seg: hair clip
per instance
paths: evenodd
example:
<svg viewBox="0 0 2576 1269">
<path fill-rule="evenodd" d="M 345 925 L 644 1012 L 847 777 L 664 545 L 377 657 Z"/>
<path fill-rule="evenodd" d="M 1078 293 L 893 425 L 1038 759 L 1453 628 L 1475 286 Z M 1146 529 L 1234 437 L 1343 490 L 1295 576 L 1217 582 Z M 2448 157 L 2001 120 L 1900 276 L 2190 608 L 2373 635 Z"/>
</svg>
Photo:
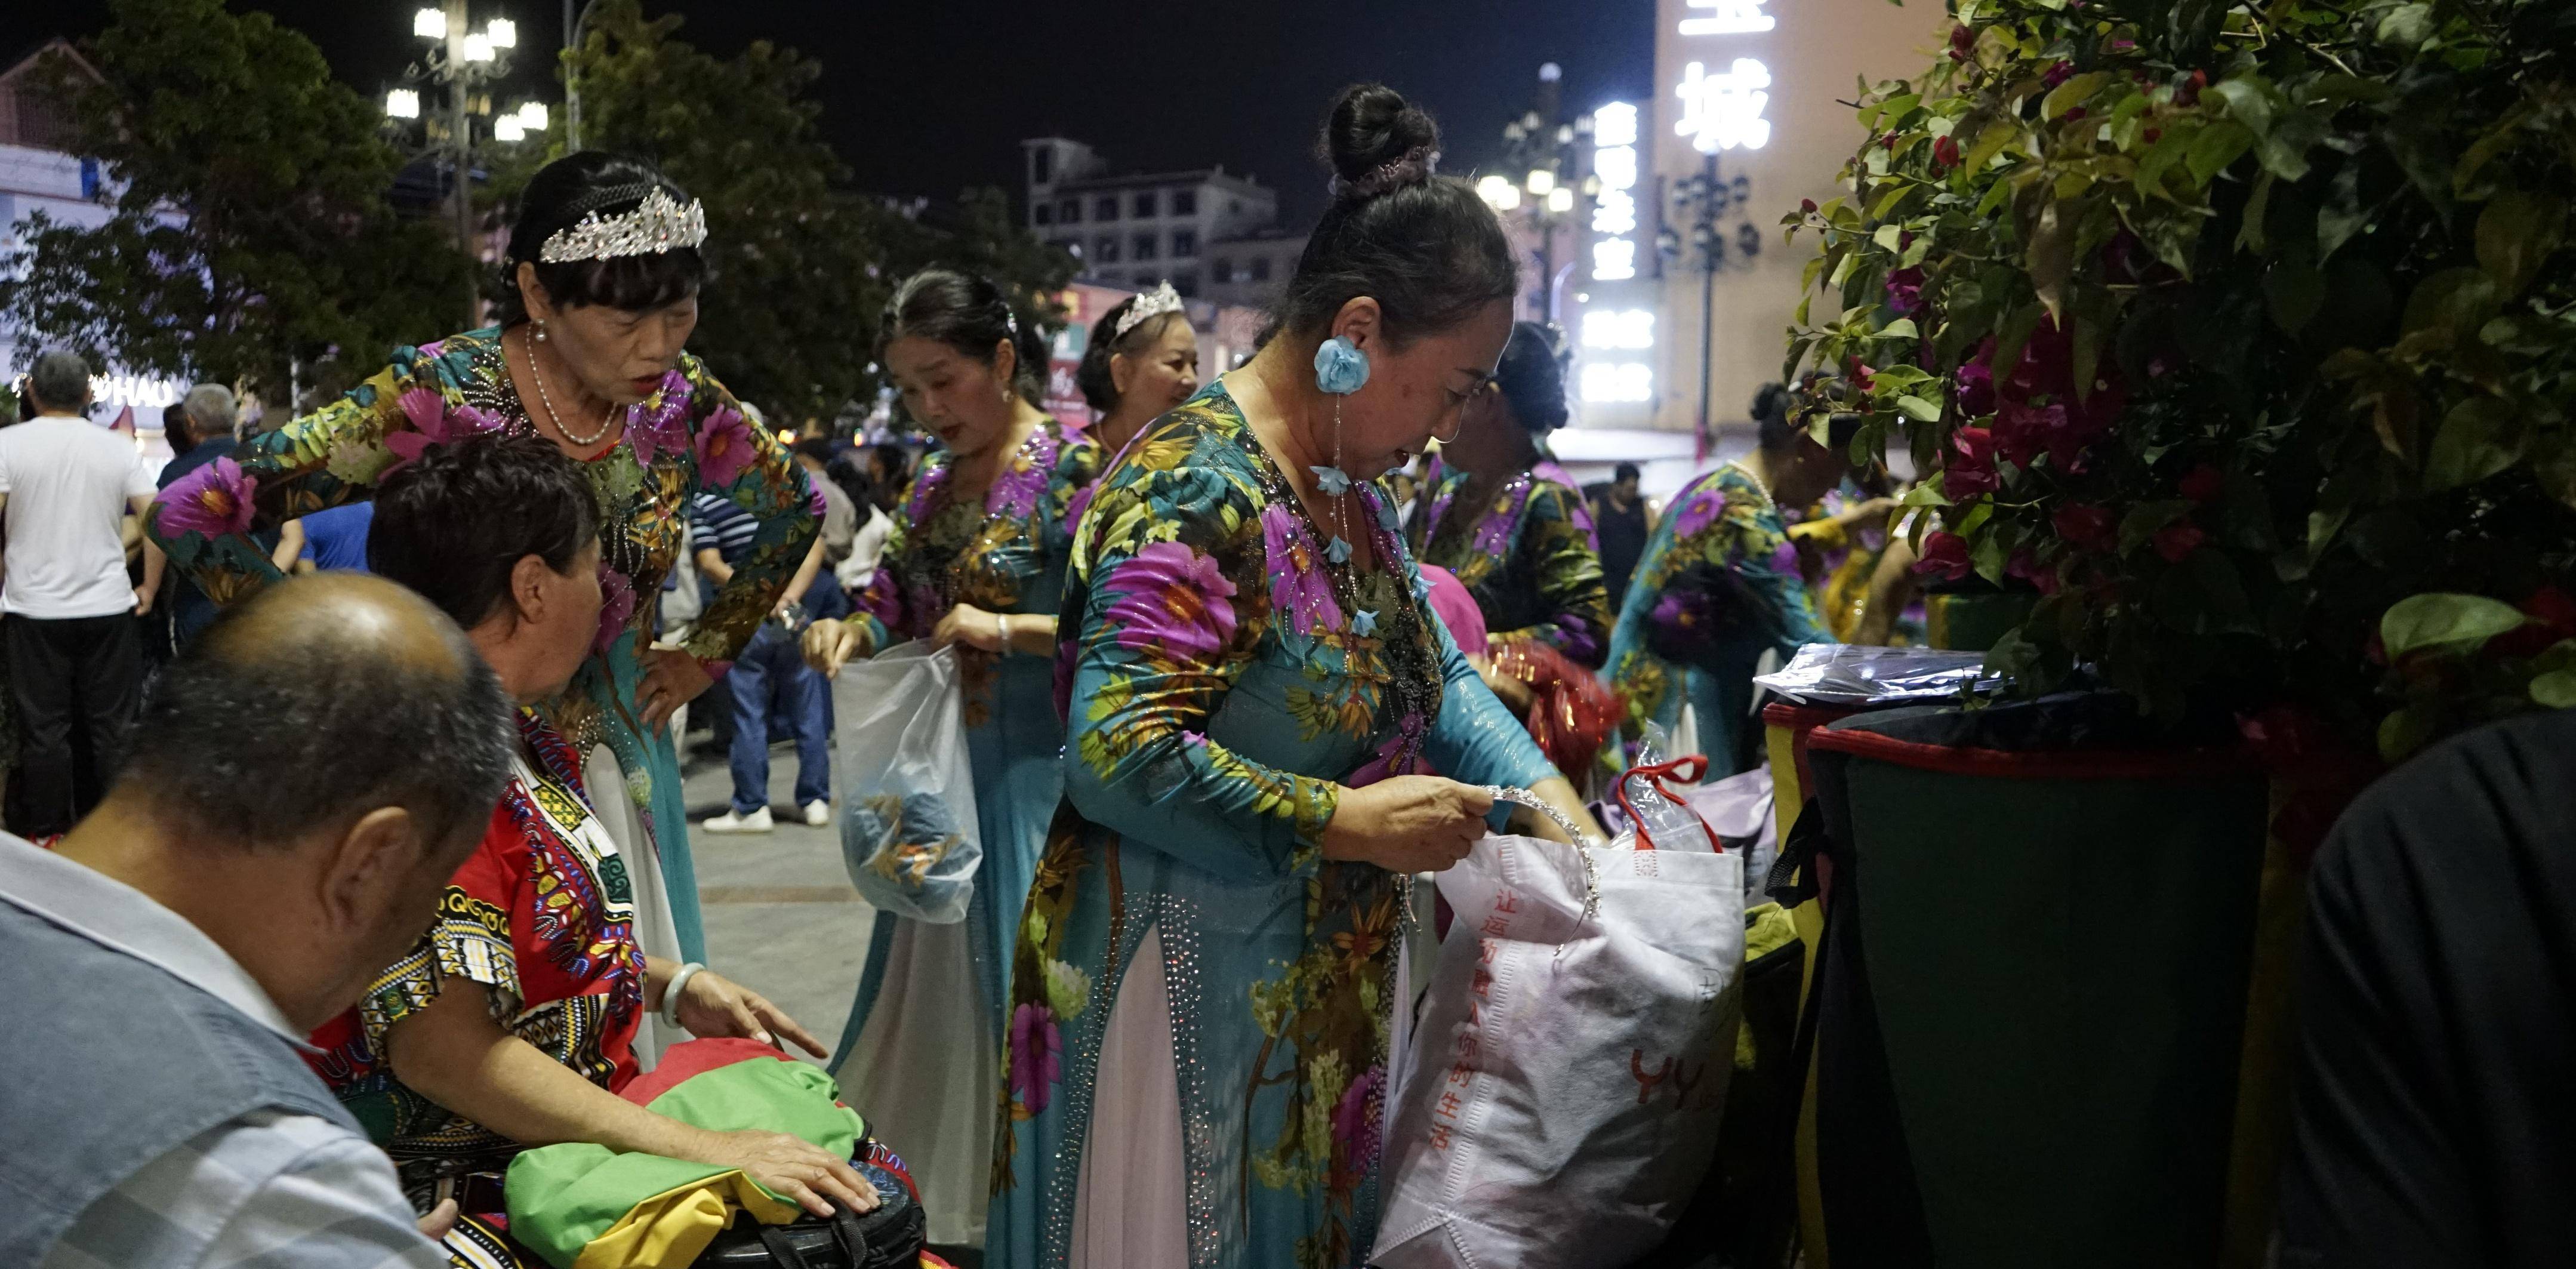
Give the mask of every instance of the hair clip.
<svg viewBox="0 0 2576 1269">
<path fill-rule="evenodd" d="M 1381 165 L 1359 178 L 1345 182 L 1337 176 L 1331 184 L 1332 192 L 1338 197 L 1374 198 L 1406 186 L 1428 182 L 1435 174 L 1442 153 L 1427 146 L 1417 146 L 1399 158 Z"/>
</svg>

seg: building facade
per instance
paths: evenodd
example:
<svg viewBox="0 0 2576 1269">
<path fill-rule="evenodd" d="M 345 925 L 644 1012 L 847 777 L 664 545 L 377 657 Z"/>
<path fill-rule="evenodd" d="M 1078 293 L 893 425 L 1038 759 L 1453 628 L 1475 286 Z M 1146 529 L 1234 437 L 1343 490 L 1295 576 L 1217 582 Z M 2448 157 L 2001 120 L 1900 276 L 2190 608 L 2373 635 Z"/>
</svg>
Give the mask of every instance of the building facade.
<svg viewBox="0 0 2576 1269">
<path fill-rule="evenodd" d="M 95 227 L 110 219 L 98 162 L 70 153 L 75 138 L 68 106 L 40 73 L 39 62 L 49 54 L 62 54 L 75 74 L 97 75 L 67 42 L 55 39 L 0 71 L 0 256 L 21 248 L 28 219 L 39 212 L 55 223 Z M 149 444 L 159 442 L 161 409 L 178 398 L 186 386 L 165 378 L 119 373 L 112 367 L 93 378 L 94 414 L 104 420 L 132 408 L 136 427 Z M 24 368 L 19 364 L 20 331 L 7 313 L 0 311 L 0 382 L 14 381 Z"/>
<path fill-rule="evenodd" d="M 1080 280 L 1104 287 L 1141 291 L 1168 279 L 1185 298 L 1225 305 L 1263 306 L 1292 271 L 1305 237 L 1280 230 L 1276 193 L 1248 177 L 1227 172 L 1222 166 L 1183 172 L 1118 175 L 1092 146 L 1068 138 L 1050 137 L 1024 141 L 1026 223 L 1033 234 L 1072 253 L 1081 264 Z"/>
</svg>

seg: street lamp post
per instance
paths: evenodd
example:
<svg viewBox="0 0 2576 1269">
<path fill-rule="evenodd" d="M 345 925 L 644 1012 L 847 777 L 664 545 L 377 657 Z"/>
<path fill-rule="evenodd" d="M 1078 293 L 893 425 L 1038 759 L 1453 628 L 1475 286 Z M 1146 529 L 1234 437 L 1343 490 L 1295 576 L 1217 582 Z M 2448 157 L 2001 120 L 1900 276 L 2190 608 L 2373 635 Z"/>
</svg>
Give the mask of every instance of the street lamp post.
<svg viewBox="0 0 2576 1269">
<path fill-rule="evenodd" d="M 1509 215 L 1527 203 L 1526 219 L 1537 234 L 1541 314 L 1549 323 L 1559 319 L 1555 237 L 1571 222 L 1577 196 L 1567 174 L 1579 169 L 1579 145 L 1588 140 L 1594 123 L 1588 114 L 1569 121 L 1561 120 L 1561 68 L 1553 62 L 1541 66 L 1535 108 L 1505 126 L 1502 164 L 1505 172 L 1524 174 L 1518 180 L 1502 174 L 1487 175 L 1478 184 L 1478 193 L 1499 213 Z"/>
<path fill-rule="evenodd" d="M 481 30 L 470 30 L 466 0 L 442 0 L 440 7 L 416 10 L 411 28 L 415 37 L 428 42 L 421 59 L 406 69 L 406 86 L 389 90 L 384 103 L 389 126 L 407 129 L 409 121 L 423 118 L 422 92 L 415 85 L 444 87 L 446 100 L 429 105 L 438 115 L 438 126 L 424 126 L 425 153 L 444 156 L 453 175 L 447 201 L 460 248 L 479 259 L 471 192 L 476 116 L 489 116 L 492 141 L 511 144 L 547 127 L 548 111 L 542 102 L 530 101 L 505 114 L 492 115 L 487 88 L 509 72 L 508 54 L 517 44 L 516 22 L 507 18 L 490 18 Z M 480 318 L 480 290 L 468 285 L 468 321 Z"/>
<path fill-rule="evenodd" d="M 1672 192 L 1672 215 L 1656 239 L 1659 252 L 1667 261 L 1679 259 L 1685 247 L 1675 224 L 1688 224 L 1688 243 L 1702 281 L 1702 306 L 1699 402 L 1695 430 L 1703 456 L 1712 443 L 1714 283 L 1718 274 L 1730 267 L 1749 267 L 1760 253 L 1761 235 L 1747 219 L 1738 225 L 1731 248 L 1718 223 L 1724 217 L 1749 205 L 1750 180 L 1742 174 L 1722 180 L 1716 153 L 1706 154 L 1701 171 L 1677 183 Z"/>
</svg>

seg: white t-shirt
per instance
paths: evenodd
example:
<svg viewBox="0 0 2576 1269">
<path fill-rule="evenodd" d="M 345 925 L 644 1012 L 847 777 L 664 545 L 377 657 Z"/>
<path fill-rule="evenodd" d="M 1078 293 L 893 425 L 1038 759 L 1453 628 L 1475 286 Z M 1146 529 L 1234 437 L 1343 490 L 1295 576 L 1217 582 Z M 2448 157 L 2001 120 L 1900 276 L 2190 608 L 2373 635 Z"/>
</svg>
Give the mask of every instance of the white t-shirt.
<svg viewBox="0 0 2576 1269">
<path fill-rule="evenodd" d="M 131 499 L 155 495 L 155 471 L 141 458 L 131 438 L 75 417 L 45 416 L 0 429 L 0 495 L 6 495 L 5 583 L 0 583 L 0 605 L 7 613 L 51 620 L 105 616 L 130 611 L 136 598 L 127 576 L 121 529 Z"/>
</svg>

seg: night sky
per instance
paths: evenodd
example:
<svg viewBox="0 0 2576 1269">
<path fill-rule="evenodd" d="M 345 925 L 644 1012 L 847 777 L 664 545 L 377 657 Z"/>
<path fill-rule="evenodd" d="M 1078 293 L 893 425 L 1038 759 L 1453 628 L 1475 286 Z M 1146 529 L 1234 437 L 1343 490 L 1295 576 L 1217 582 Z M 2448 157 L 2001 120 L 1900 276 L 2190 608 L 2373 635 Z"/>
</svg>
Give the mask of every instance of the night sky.
<svg viewBox="0 0 2576 1269">
<path fill-rule="evenodd" d="M 792 0 L 646 2 L 647 13 L 683 13 L 681 38 L 720 55 L 767 37 L 822 62 L 823 126 L 864 190 L 945 197 L 972 183 L 1020 189 L 1020 139 L 1058 133 L 1098 145 L 1118 171 L 1172 170 L 1220 163 L 1283 190 L 1283 214 L 1301 223 L 1323 207 L 1323 176 L 1311 157 L 1312 140 L 1331 92 L 1352 80 L 1385 80 L 1430 109 L 1445 128 L 1446 172 L 1464 172 L 1493 155 L 1505 122 L 1529 108 L 1540 63 L 1560 62 L 1570 110 L 1650 91 L 1653 0 L 1401 0 L 1393 4 L 1293 4 L 1272 0 L 1122 0 L 1118 3 L 924 0 L 909 4 L 800 2 Z M 277 0 L 236 7 L 263 10 L 314 39 L 343 80 L 372 97 L 394 82 L 419 45 L 408 33 L 415 0 Z M 472 0 L 473 23 L 508 15 L 520 25 L 519 92 L 502 91 L 503 105 L 527 94 L 559 99 L 544 52 L 562 41 L 559 0 Z M 106 0 L 46 0 L 0 7 L 0 57 L 53 35 L 87 36 L 106 23 Z"/>
</svg>

